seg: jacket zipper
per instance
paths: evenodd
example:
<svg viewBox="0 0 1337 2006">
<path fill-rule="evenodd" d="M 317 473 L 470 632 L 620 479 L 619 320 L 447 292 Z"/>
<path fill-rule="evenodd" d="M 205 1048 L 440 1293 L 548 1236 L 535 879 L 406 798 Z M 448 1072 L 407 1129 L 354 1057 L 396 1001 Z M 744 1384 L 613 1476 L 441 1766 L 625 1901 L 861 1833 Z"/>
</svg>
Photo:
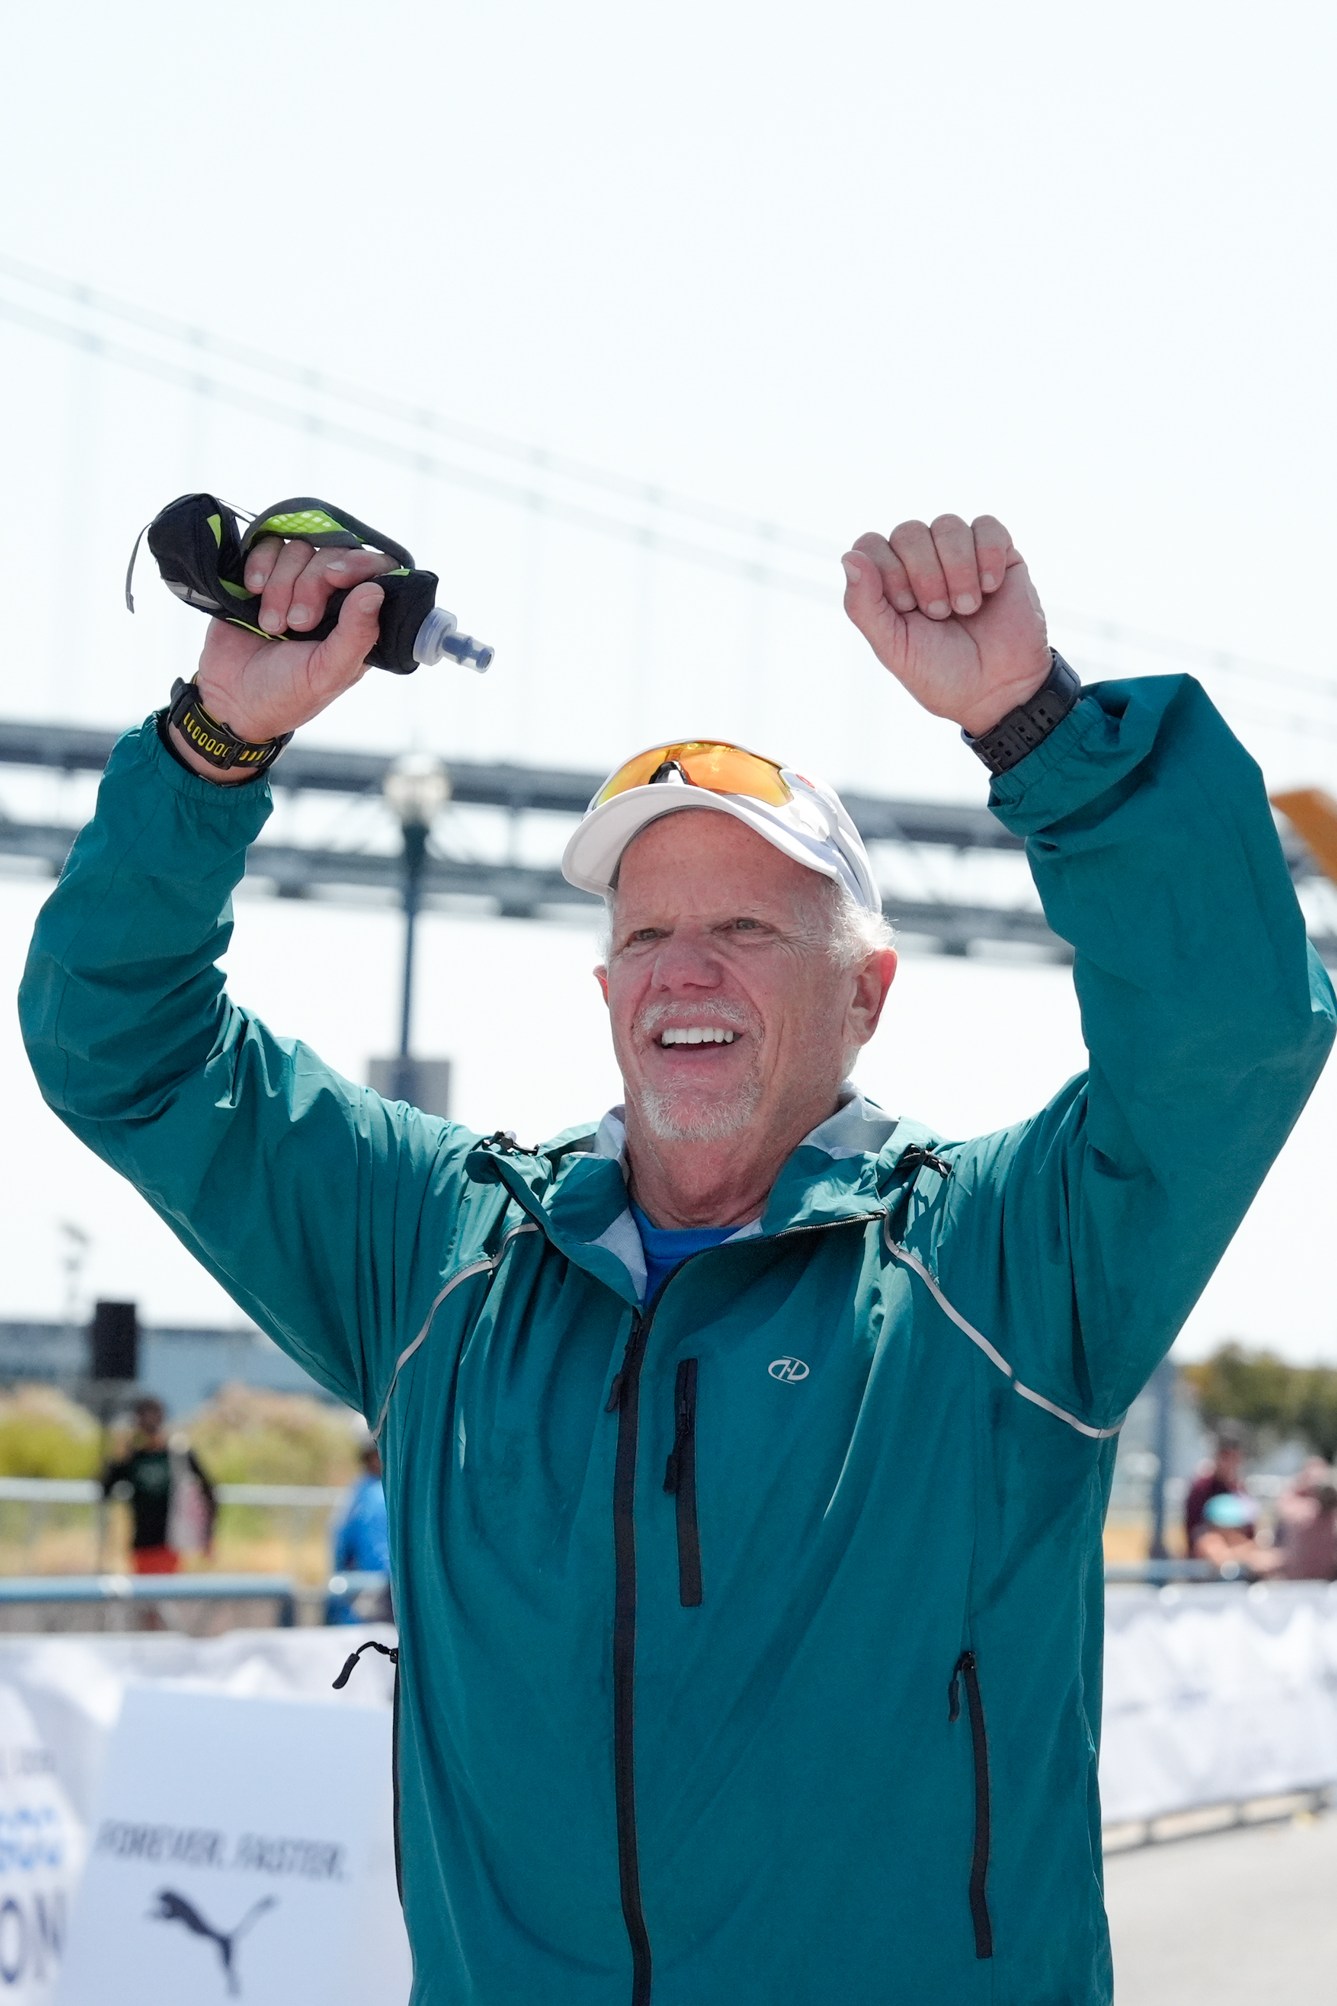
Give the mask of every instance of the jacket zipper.
<svg viewBox="0 0 1337 2006">
<path fill-rule="evenodd" d="M 635 1800 L 633 1729 L 637 1590 L 634 1512 L 640 1376 L 650 1325 L 671 1275 L 647 1309 L 634 1311 L 622 1362 L 612 1381 L 605 1411 L 618 1416 L 613 1491 L 615 1586 L 613 1637 L 613 1715 L 616 1824 L 622 1911 L 632 1953 L 633 1975 L 631 2006 L 651 2006 L 651 1951 L 641 1898 Z M 511 1182 L 500 1153 L 488 1154 L 501 1183 L 546 1234 L 550 1223 L 543 1207 L 523 1181 Z M 881 1209 L 785 1228 L 769 1237 L 776 1241 L 854 1224 L 864 1225 L 885 1214 Z M 697 1553 L 699 1603 L 699 1539 L 696 1534 L 694 1408 L 693 1387 L 689 1522 Z M 679 1503 L 680 1594 L 684 1585 L 682 1569 L 684 1506 Z M 711 1248 L 688 1257 L 688 1261 L 700 1259 Z"/>
<path fill-rule="evenodd" d="M 961 1654 L 953 1671 L 949 1689 L 949 1722 L 955 1722 L 960 1716 L 960 1686 L 964 1683 L 971 1736 L 974 1778 L 974 1833 L 969 1886 L 969 1899 L 977 1959 L 993 1957 L 993 1934 L 987 1899 L 987 1878 L 990 1854 L 990 1789 L 987 1735 L 975 1653 L 968 1648 Z"/>
<path fill-rule="evenodd" d="M 650 2006 L 652 1963 L 641 1893 L 636 1819 L 633 1733 L 637 1588 L 634 1512 L 640 1378 L 650 1327 L 665 1290 L 690 1260 L 699 1260 L 710 1249 L 688 1257 L 668 1279 L 647 1309 L 634 1311 L 622 1362 L 612 1381 L 605 1411 L 618 1417 L 613 1488 L 615 1583 L 613 1638 L 613 1719 L 615 1802 L 621 1906 L 632 1955 L 633 1973 L 631 2006 Z M 866 1225 L 871 1214 L 856 1214 L 785 1229 L 771 1237 L 776 1240 L 856 1223 Z M 692 1404 L 691 1525 L 695 1528 L 694 1394 Z"/>
<path fill-rule="evenodd" d="M 696 1411 L 698 1359 L 688 1358 L 678 1363 L 675 1388 L 675 1430 L 673 1446 L 667 1461 L 664 1483 L 664 1492 L 675 1496 L 680 1602 L 685 1607 L 699 1606 L 703 1600 L 696 1481 Z"/>
</svg>

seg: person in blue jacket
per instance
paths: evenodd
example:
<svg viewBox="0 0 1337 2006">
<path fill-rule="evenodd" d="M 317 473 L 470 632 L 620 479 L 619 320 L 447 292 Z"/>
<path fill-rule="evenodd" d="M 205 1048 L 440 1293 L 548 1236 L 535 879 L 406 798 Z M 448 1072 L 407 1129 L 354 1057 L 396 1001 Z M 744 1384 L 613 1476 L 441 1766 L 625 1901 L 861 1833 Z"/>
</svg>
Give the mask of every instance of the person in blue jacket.
<svg viewBox="0 0 1337 2006">
<path fill-rule="evenodd" d="M 249 561 L 267 633 L 314 627 L 334 586 L 352 586 L 332 635 L 313 643 L 211 623 L 196 681 L 115 749 L 93 817 L 39 921 L 20 1002 L 30 1054 L 50 1106 L 141 1192 L 250 1315 L 371 1425 L 383 1453 L 399 1643 L 396 1826 L 417 2006 L 1105 2006 L 1112 1996 L 1098 1801 L 1104 1517 L 1121 1420 L 1202 1289 L 1309 1093 L 1333 1038 L 1333 993 L 1308 944 L 1258 770 L 1189 678 L 1081 684 L 1051 648 L 1029 572 L 1000 522 L 947 516 L 861 537 L 846 555 L 846 612 L 908 695 L 961 730 L 990 773 L 992 811 L 1023 842 L 1049 923 L 1070 946 L 1090 1064 L 1036 1113 L 992 1134 L 955 1139 L 861 1099 L 848 1075 L 880 1019 L 895 967 L 867 854 L 835 796 L 795 768 L 715 740 L 666 741 L 617 769 L 571 838 L 564 868 L 609 906 L 601 985 L 625 1092 L 620 1109 L 532 1149 L 383 1102 L 229 999 L 217 963 L 231 932 L 230 894 L 270 805 L 262 772 L 282 741 L 358 680 L 377 633 L 376 556 L 270 540 Z"/>
<path fill-rule="evenodd" d="M 387 1510 L 380 1453 L 376 1443 L 368 1437 L 358 1450 L 363 1473 L 350 1485 L 331 1532 L 331 1559 L 334 1574 L 363 1573 L 389 1577 L 390 1565 Z M 353 1597 L 341 1592 L 330 1593 L 325 1620 L 333 1625 L 387 1619 L 391 1612 L 388 1590 L 373 1589 Z"/>
</svg>

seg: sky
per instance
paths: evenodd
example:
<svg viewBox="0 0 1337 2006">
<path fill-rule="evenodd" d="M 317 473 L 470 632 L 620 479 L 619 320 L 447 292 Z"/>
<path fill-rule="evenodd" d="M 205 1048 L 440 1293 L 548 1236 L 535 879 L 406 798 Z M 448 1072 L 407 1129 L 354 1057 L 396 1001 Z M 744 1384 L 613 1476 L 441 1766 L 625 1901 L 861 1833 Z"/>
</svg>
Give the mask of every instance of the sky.
<svg viewBox="0 0 1337 2006">
<path fill-rule="evenodd" d="M 1320 4 L 1061 7 L 685 4 L 661 14 L 591 1 L 280 12 L 243 1 L 220 17 L 151 1 L 113 14 L 57 0 L 7 25 L 0 284 L 7 644 L 0 715 L 127 726 L 192 666 L 200 624 L 141 570 L 135 619 L 121 605 L 123 568 L 137 528 L 175 493 L 202 487 L 249 507 L 319 493 L 391 532 L 442 575 L 442 598 L 498 655 L 486 679 L 445 667 L 403 681 L 375 674 L 309 731 L 310 741 L 601 769 L 658 738 L 708 731 L 777 751 L 851 789 L 983 801 L 986 779 L 950 729 L 913 708 L 842 619 L 838 555 L 862 530 L 944 510 L 1002 515 L 1030 561 L 1057 643 L 1084 674 L 1198 672 L 1263 765 L 1270 786 L 1337 785 L 1337 679 L 1329 607 L 1334 542 L 1333 10 Z M 618 1095 L 595 989 L 593 928 L 448 917 L 426 922 L 417 1015 L 422 1049 L 454 1057 L 459 1117 L 533 1138 L 600 1110 Z M 1063 970 L 910 955 L 863 1080 L 879 1101 L 960 1135 L 1026 1114 L 1084 1060 Z M 81 1296 L 131 1294 L 152 1321 L 229 1321 L 236 1314 L 130 1193 L 67 1138 L 37 1101 L 10 1017 L 0 1030 L 11 1183 L 0 1219 L 0 1316 L 62 1312 L 62 1220 L 91 1236 Z M 1186 1356 L 1230 1336 L 1337 1363 L 1337 1320 L 1327 1268 L 1337 1076 L 1330 1071 L 1183 1336 Z M 237 994 L 355 1076 L 393 1037 L 400 938 L 393 915 L 242 897 L 229 972 Z M 0 978 L 12 993 L 43 885 L 0 877 Z M 85 793 L 0 772 L 0 811 L 70 815 Z M 390 840 L 364 805 L 330 839 Z"/>
</svg>

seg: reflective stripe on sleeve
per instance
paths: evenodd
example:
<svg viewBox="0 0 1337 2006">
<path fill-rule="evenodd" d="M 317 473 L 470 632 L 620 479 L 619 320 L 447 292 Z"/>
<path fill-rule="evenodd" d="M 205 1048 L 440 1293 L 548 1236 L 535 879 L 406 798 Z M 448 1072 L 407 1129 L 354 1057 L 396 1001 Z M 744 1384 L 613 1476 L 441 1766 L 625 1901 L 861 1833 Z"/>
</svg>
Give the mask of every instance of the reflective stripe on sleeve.
<svg viewBox="0 0 1337 2006">
<path fill-rule="evenodd" d="M 884 1219 L 883 1236 L 892 1255 L 920 1277 L 945 1315 L 962 1330 L 1008 1380 L 1015 1393 L 1090 1439 L 1103 1440 L 1117 1436 L 1123 1424 L 1122 1420 L 1109 1428 L 1098 1428 L 1084 1422 L 1069 1412 L 1019 1381 L 1012 1366 L 990 1341 L 953 1306 L 928 1268 L 920 1259 L 892 1239 L 888 1221 Z"/>
</svg>

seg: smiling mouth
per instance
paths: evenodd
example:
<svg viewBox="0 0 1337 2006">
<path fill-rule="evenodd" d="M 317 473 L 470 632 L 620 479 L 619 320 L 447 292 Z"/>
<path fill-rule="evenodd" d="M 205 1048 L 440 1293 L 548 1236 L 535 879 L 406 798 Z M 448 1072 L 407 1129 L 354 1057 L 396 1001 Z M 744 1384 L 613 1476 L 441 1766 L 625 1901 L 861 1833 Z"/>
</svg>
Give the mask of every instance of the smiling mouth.
<svg viewBox="0 0 1337 2006">
<path fill-rule="evenodd" d="M 656 1042 L 660 1049 L 680 1049 L 684 1047 L 715 1047 L 732 1044 L 739 1034 L 733 1030 L 718 1026 L 694 1026 L 690 1027 L 674 1027 L 663 1030 Z"/>
</svg>

